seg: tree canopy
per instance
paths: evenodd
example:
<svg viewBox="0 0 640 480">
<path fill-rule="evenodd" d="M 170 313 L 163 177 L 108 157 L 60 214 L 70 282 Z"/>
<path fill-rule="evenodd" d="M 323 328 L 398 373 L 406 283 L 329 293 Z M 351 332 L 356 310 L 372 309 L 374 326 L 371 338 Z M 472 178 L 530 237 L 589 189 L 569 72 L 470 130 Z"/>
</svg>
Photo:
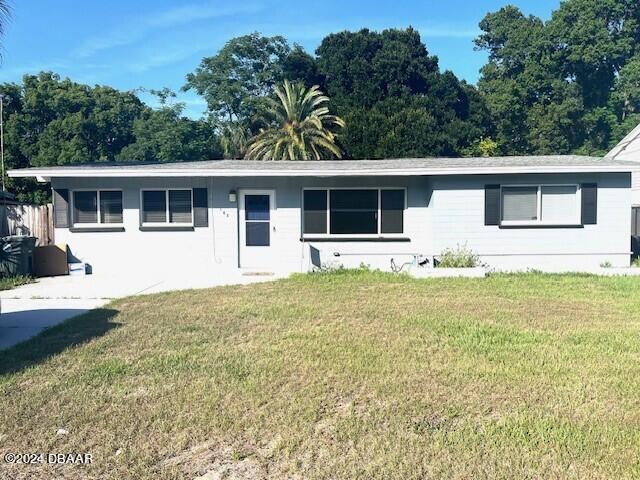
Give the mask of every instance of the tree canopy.
<svg viewBox="0 0 640 480">
<path fill-rule="evenodd" d="M 164 107 L 156 111 L 147 106 L 132 92 L 122 92 L 106 86 L 91 87 L 64 79 L 50 72 L 43 72 L 37 75 L 25 75 L 21 84 L 11 83 L 0 85 L 0 92 L 5 98 L 5 159 L 7 168 L 22 168 L 32 166 L 61 165 L 76 163 L 147 160 L 164 161 L 199 160 L 219 157 L 220 153 L 211 127 L 204 120 L 193 120 L 183 117 L 179 108 Z M 47 197 L 46 192 L 29 181 L 16 181 L 9 183 L 22 201 L 41 201 Z"/>
<path fill-rule="evenodd" d="M 327 36 L 316 51 L 319 71 L 325 79 L 325 89 L 335 106 L 335 112 L 345 120 L 347 126 L 340 140 L 350 158 L 371 158 L 417 156 L 461 155 L 463 149 L 482 136 L 491 136 L 492 126 L 475 88 L 459 80 L 450 72 L 440 72 L 437 58 L 429 54 L 417 31 L 409 27 L 405 30 L 389 29 L 379 33 L 364 29 L 358 32 L 343 32 Z"/>
<path fill-rule="evenodd" d="M 638 59 L 640 34 L 640 4 L 635 0 L 566 0 L 546 23 L 535 16 L 526 16 L 516 7 L 508 6 L 486 16 L 480 23 L 482 33 L 476 40 L 477 47 L 488 52 L 490 61 L 482 68 L 479 90 L 496 124 L 496 140 L 502 153 L 509 154 L 554 154 L 571 153 L 602 154 L 620 139 L 620 128 L 640 121 L 635 112 L 640 99 L 638 85 L 640 75 Z"/>
<path fill-rule="evenodd" d="M 181 104 L 170 105 L 175 94 L 166 89 L 154 92 L 160 100 L 160 108 L 150 108 L 133 92 L 119 91 L 108 86 L 80 84 L 48 72 L 25 76 L 22 82 L 0 84 L 0 94 L 4 95 L 6 159 L 8 168 L 105 161 L 180 161 L 219 158 L 244 158 L 255 136 L 279 123 L 273 105 L 276 86 L 287 80 L 304 86 L 307 91 L 316 86 L 329 98 L 327 114 L 341 118 L 346 124 L 334 137 L 345 158 L 360 158 L 581 153 L 602 155 L 640 122 L 640 3 L 636 0 L 564 0 L 546 21 L 509 5 L 487 14 L 479 23 L 480 31 L 474 46 L 488 55 L 477 85 L 471 85 L 439 67 L 438 57 L 432 55 L 415 28 L 349 31 L 328 34 L 312 53 L 280 36 L 269 37 L 254 33 L 230 39 L 220 50 L 204 58 L 192 73 L 187 74 L 183 89 L 194 91 L 207 102 L 207 114 L 201 119 L 186 118 Z M 25 180 L 10 185 L 23 198 L 41 201 L 47 195 Z"/>
</svg>

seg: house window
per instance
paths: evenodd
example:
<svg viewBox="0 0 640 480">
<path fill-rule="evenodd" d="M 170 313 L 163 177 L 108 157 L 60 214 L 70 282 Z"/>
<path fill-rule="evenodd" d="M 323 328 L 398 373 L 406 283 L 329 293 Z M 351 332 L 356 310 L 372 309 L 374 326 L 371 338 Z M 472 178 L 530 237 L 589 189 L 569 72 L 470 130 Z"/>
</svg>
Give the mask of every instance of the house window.
<svg viewBox="0 0 640 480">
<path fill-rule="evenodd" d="M 342 235 L 349 234 L 378 234 L 378 190 L 330 190 L 330 234 Z"/>
<path fill-rule="evenodd" d="M 526 222 L 538 220 L 538 207 L 537 203 L 538 187 L 503 187 L 502 192 L 502 222 L 522 221 Z"/>
<path fill-rule="evenodd" d="M 568 225 L 580 223 L 579 212 L 579 189 L 577 185 L 535 185 L 533 186 L 503 186 L 501 194 L 502 216 L 500 222 L 504 225 L 532 224 L 551 225 Z"/>
<path fill-rule="evenodd" d="M 166 190 L 142 190 L 142 225 L 170 224 L 175 225 L 193 225 L 193 212 L 192 189 L 168 189 Z"/>
<path fill-rule="evenodd" d="M 403 217 L 405 205 L 405 190 L 381 190 L 380 196 L 381 200 L 381 233 L 386 234 L 403 233 Z"/>
<path fill-rule="evenodd" d="M 570 186 L 541 186 L 541 221 L 549 223 L 579 223 L 579 216 L 578 189 L 576 185 Z"/>
<path fill-rule="evenodd" d="M 122 191 L 110 190 L 79 190 L 73 192 L 73 224 L 81 226 L 111 224 L 122 224 L 123 220 L 123 210 Z"/>
<path fill-rule="evenodd" d="M 305 190 L 303 193 L 304 210 L 303 215 L 303 232 L 310 234 L 326 234 L 327 230 L 327 221 L 328 215 L 327 208 L 328 204 L 327 197 L 328 192 L 325 190 Z"/>
<path fill-rule="evenodd" d="M 403 219 L 405 207 L 405 189 L 305 189 L 303 193 L 303 235 L 316 235 L 337 236 L 349 235 L 368 236 L 387 234 L 402 234 L 404 228 Z"/>
</svg>

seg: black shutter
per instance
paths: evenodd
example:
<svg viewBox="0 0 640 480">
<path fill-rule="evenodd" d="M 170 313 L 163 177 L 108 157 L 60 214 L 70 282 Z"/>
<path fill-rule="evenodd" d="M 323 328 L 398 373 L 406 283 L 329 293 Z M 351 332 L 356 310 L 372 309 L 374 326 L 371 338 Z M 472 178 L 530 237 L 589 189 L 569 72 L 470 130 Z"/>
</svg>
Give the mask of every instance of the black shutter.
<svg viewBox="0 0 640 480">
<path fill-rule="evenodd" d="M 593 225 L 597 223 L 597 184 L 593 183 L 581 184 L 581 221 L 583 225 Z"/>
<path fill-rule="evenodd" d="M 485 225 L 500 225 L 500 185 L 485 185 Z"/>
<path fill-rule="evenodd" d="M 208 227 L 208 193 L 207 188 L 193 188 L 193 203 L 194 223 L 194 227 Z"/>
<path fill-rule="evenodd" d="M 54 228 L 69 228 L 70 224 L 69 217 L 69 189 L 54 189 L 53 192 L 54 218 Z"/>
</svg>

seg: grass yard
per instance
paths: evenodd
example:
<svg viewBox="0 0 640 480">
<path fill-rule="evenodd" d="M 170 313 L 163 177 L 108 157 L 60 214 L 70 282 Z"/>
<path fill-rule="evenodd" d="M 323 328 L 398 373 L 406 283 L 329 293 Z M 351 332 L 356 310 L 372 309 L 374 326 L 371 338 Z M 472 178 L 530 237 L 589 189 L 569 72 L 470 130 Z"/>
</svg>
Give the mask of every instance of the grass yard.
<svg viewBox="0 0 640 480">
<path fill-rule="evenodd" d="M 128 298 L 64 324 L 19 347 L 0 354 L 0 456 L 8 452 L 85 452 L 94 455 L 91 466 L 15 465 L 0 462 L 0 478 L 157 479 L 193 478 L 212 470 L 222 478 L 398 478 L 640 478 L 640 278 L 599 278 L 588 276 L 503 275 L 483 279 L 418 280 L 372 272 L 341 272 L 332 274 L 301 276 L 271 283 Z"/>
</svg>

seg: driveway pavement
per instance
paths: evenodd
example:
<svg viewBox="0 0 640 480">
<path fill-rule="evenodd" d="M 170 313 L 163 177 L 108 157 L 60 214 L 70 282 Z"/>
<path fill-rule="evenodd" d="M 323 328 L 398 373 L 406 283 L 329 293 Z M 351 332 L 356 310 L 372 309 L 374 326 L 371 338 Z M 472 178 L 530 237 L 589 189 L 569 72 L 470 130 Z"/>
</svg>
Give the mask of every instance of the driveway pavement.
<svg viewBox="0 0 640 480">
<path fill-rule="evenodd" d="M 30 338 L 38 334 L 46 328 L 53 326 L 69 318 L 86 312 L 91 309 L 99 307 L 107 303 L 108 299 L 75 299 L 71 301 L 64 299 L 2 299 L 2 313 L 0 317 L 0 350 L 5 349 Z"/>
<path fill-rule="evenodd" d="M 283 275 L 263 275 L 234 270 L 228 272 L 192 271 L 167 275 L 149 273 L 141 274 L 134 272 L 119 274 L 100 274 L 81 276 L 65 276 L 41 278 L 35 283 L 21 286 L 12 290 L 1 291 L 2 313 L 0 317 L 0 351 L 30 338 L 43 330 L 89 310 L 103 306 L 113 299 L 134 295 L 198 288 L 207 288 L 215 286 L 254 283 L 272 280 Z"/>
</svg>

